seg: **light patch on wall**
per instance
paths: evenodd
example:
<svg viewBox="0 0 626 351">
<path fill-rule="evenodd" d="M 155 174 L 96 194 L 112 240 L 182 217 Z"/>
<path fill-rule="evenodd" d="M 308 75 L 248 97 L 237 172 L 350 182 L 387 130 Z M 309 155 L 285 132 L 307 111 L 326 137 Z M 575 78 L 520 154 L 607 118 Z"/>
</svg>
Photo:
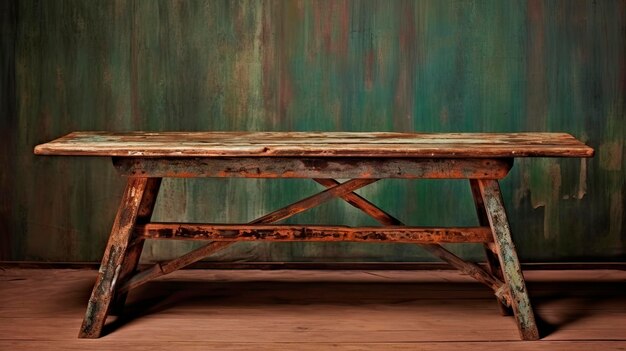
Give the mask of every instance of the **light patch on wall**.
<svg viewBox="0 0 626 351">
<path fill-rule="evenodd" d="M 581 159 L 580 160 L 580 164 L 579 183 L 578 190 L 576 198 L 580 200 L 581 199 L 585 196 L 587 189 L 587 159 L 583 158 Z"/>
<path fill-rule="evenodd" d="M 514 191 L 513 202 L 515 210 L 519 209 L 524 199 L 530 191 L 530 165 L 527 159 L 522 158 L 515 161 L 517 164 L 516 168 L 521 170 L 521 175 L 519 184 Z"/>
<path fill-rule="evenodd" d="M 623 152 L 623 140 L 615 141 L 606 142 L 600 145 L 599 150 L 599 154 L 600 168 L 611 171 L 620 171 L 622 166 Z"/>
</svg>

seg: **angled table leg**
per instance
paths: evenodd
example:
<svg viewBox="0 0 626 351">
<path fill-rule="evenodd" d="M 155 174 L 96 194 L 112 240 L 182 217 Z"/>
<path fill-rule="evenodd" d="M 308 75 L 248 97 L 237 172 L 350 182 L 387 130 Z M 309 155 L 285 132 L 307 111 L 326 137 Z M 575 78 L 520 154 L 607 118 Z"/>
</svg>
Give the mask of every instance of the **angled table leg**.
<svg viewBox="0 0 626 351">
<path fill-rule="evenodd" d="M 145 224 L 150 222 L 161 183 L 161 178 L 148 178 L 144 194 L 138 210 L 136 224 Z M 117 282 L 118 287 L 122 286 L 137 270 L 138 265 L 143 248 L 145 240 L 141 238 L 137 238 L 133 235 L 131 238 L 131 243 L 123 263 Z M 110 314 L 115 315 L 121 314 L 129 291 L 116 293 L 110 309 Z"/>
<path fill-rule="evenodd" d="M 479 222 L 480 226 L 490 226 L 485 207 L 478 184 L 478 180 L 474 179 L 469 180 Z M 504 278 L 500 264 L 498 255 L 494 252 L 489 244 L 484 244 L 484 248 L 487 264 L 489 268 L 489 272 L 499 280 L 504 281 Z M 503 303 L 500 299 L 496 299 L 500 313 L 505 316 L 513 314 L 512 313 L 511 309 Z"/>
<path fill-rule="evenodd" d="M 524 278 L 510 232 L 508 221 L 504 207 L 499 185 L 496 180 L 478 180 L 479 190 L 486 210 L 486 214 L 494 236 L 494 245 L 504 277 L 504 279 L 509 291 L 511 299 L 511 305 L 518 327 L 521 336 L 523 340 L 535 340 L 539 339 L 539 335 L 534 315 L 525 284 Z"/>
<path fill-rule="evenodd" d="M 88 305 L 86 313 L 79 334 L 79 338 L 97 338 L 101 334 L 116 287 L 117 281 L 122 269 L 122 265 L 128 253 L 128 247 L 145 191 L 149 182 L 148 178 L 130 177 L 128 181 L 111 231 L 99 271 Z"/>
</svg>

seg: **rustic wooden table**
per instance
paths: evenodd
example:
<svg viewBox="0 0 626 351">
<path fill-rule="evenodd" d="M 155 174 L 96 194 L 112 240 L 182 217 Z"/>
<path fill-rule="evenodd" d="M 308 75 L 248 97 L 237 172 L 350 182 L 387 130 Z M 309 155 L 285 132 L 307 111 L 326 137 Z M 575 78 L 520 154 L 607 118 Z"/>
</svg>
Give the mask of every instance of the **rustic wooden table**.
<svg viewBox="0 0 626 351">
<path fill-rule="evenodd" d="M 562 133 L 467 133 L 441 134 L 330 132 L 131 132 L 127 133 L 75 132 L 35 148 L 35 153 L 42 155 L 79 155 L 112 157 L 114 166 L 128 181 L 107 245 L 79 335 L 83 338 L 99 338 L 108 313 L 120 313 L 129 290 L 155 278 L 180 269 L 238 241 L 352 241 L 376 243 L 390 242 L 419 244 L 432 254 L 493 289 L 503 315 L 513 312 L 522 340 L 537 340 L 539 334 L 510 231 L 498 181 L 507 175 L 515 157 L 591 157 L 595 151 L 570 135 Z M 244 224 L 155 223 L 150 221 L 162 177 L 310 178 L 328 189 Z M 353 191 L 384 178 L 425 179 L 469 179 L 480 225 L 476 227 L 437 228 L 405 226 L 400 221 Z M 378 227 L 359 227 L 308 225 L 283 225 L 274 223 L 314 207 L 335 197 L 341 198 L 380 222 Z M 143 271 L 136 271 L 145 239 L 208 240 L 208 244 L 170 261 L 159 263 Z M 489 271 L 461 259 L 443 247 L 440 243 L 484 243 Z M 342 183 L 334 179 L 352 179 Z"/>
</svg>

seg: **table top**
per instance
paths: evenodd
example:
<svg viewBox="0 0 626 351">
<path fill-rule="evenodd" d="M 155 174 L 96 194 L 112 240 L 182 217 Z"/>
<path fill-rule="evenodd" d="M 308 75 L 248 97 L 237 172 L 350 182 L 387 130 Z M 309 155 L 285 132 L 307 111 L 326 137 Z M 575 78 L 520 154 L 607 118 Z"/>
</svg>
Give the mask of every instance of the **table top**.
<svg viewBox="0 0 626 351">
<path fill-rule="evenodd" d="M 34 152 L 40 155 L 64 155 L 142 157 L 373 157 L 466 158 L 534 157 L 593 157 L 594 150 L 567 133 L 404 133 L 382 132 L 74 132 L 55 140 L 36 146 Z"/>
</svg>

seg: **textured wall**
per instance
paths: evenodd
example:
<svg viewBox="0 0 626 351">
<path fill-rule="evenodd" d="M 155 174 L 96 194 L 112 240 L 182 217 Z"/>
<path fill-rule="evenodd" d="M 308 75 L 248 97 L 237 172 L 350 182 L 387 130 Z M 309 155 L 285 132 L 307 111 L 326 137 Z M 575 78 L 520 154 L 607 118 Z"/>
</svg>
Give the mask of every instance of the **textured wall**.
<svg viewBox="0 0 626 351">
<path fill-rule="evenodd" d="M 11 187 L 14 179 L 9 167 L 12 167 L 16 140 L 16 119 L 15 58 L 16 31 L 17 27 L 16 4 L 11 1 L 0 2 L 0 125 L 0 171 L 0 259 L 12 256 L 11 233 L 13 220 L 13 207 Z"/>
<path fill-rule="evenodd" d="M 114 173 L 109 160 L 88 158 L 34 157 L 32 146 L 75 130 L 214 130 L 471 131 L 568 131 L 597 149 L 596 158 L 587 161 L 546 159 L 520 160 L 503 185 L 517 246 L 524 261 L 583 260 L 622 260 L 626 259 L 625 188 L 624 159 L 626 83 L 626 1 L 444 1 L 129 1 L 23 1 L 2 4 L 2 115 L 0 136 L 2 260 L 98 261 L 123 187 L 123 180 Z M 320 186 L 305 180 L 204 180 L 166 180 L 156 210 L 156 220 L 219 221 L 246 221 L 319 190 Z M 411 225 L 472 225 L 476 223 L 468 185 L 460 181 L 387 181 L 363 189 L 360 193 Z M 323 244 L 239 244 L 213 260 L 366 260 L 370 261 L 429 260 L 428 255 L 411 245 Z M 293 218 L 302 223 L 374 224 L 355 210 L 337 201 Z M 191 244 L 163 245 L 147 245 L 145 259 L 163 259 L 182 252 Z M 468 245 L 455 248 L 464 256 L 481 259 L 481 248 Z"/>
</svg>

